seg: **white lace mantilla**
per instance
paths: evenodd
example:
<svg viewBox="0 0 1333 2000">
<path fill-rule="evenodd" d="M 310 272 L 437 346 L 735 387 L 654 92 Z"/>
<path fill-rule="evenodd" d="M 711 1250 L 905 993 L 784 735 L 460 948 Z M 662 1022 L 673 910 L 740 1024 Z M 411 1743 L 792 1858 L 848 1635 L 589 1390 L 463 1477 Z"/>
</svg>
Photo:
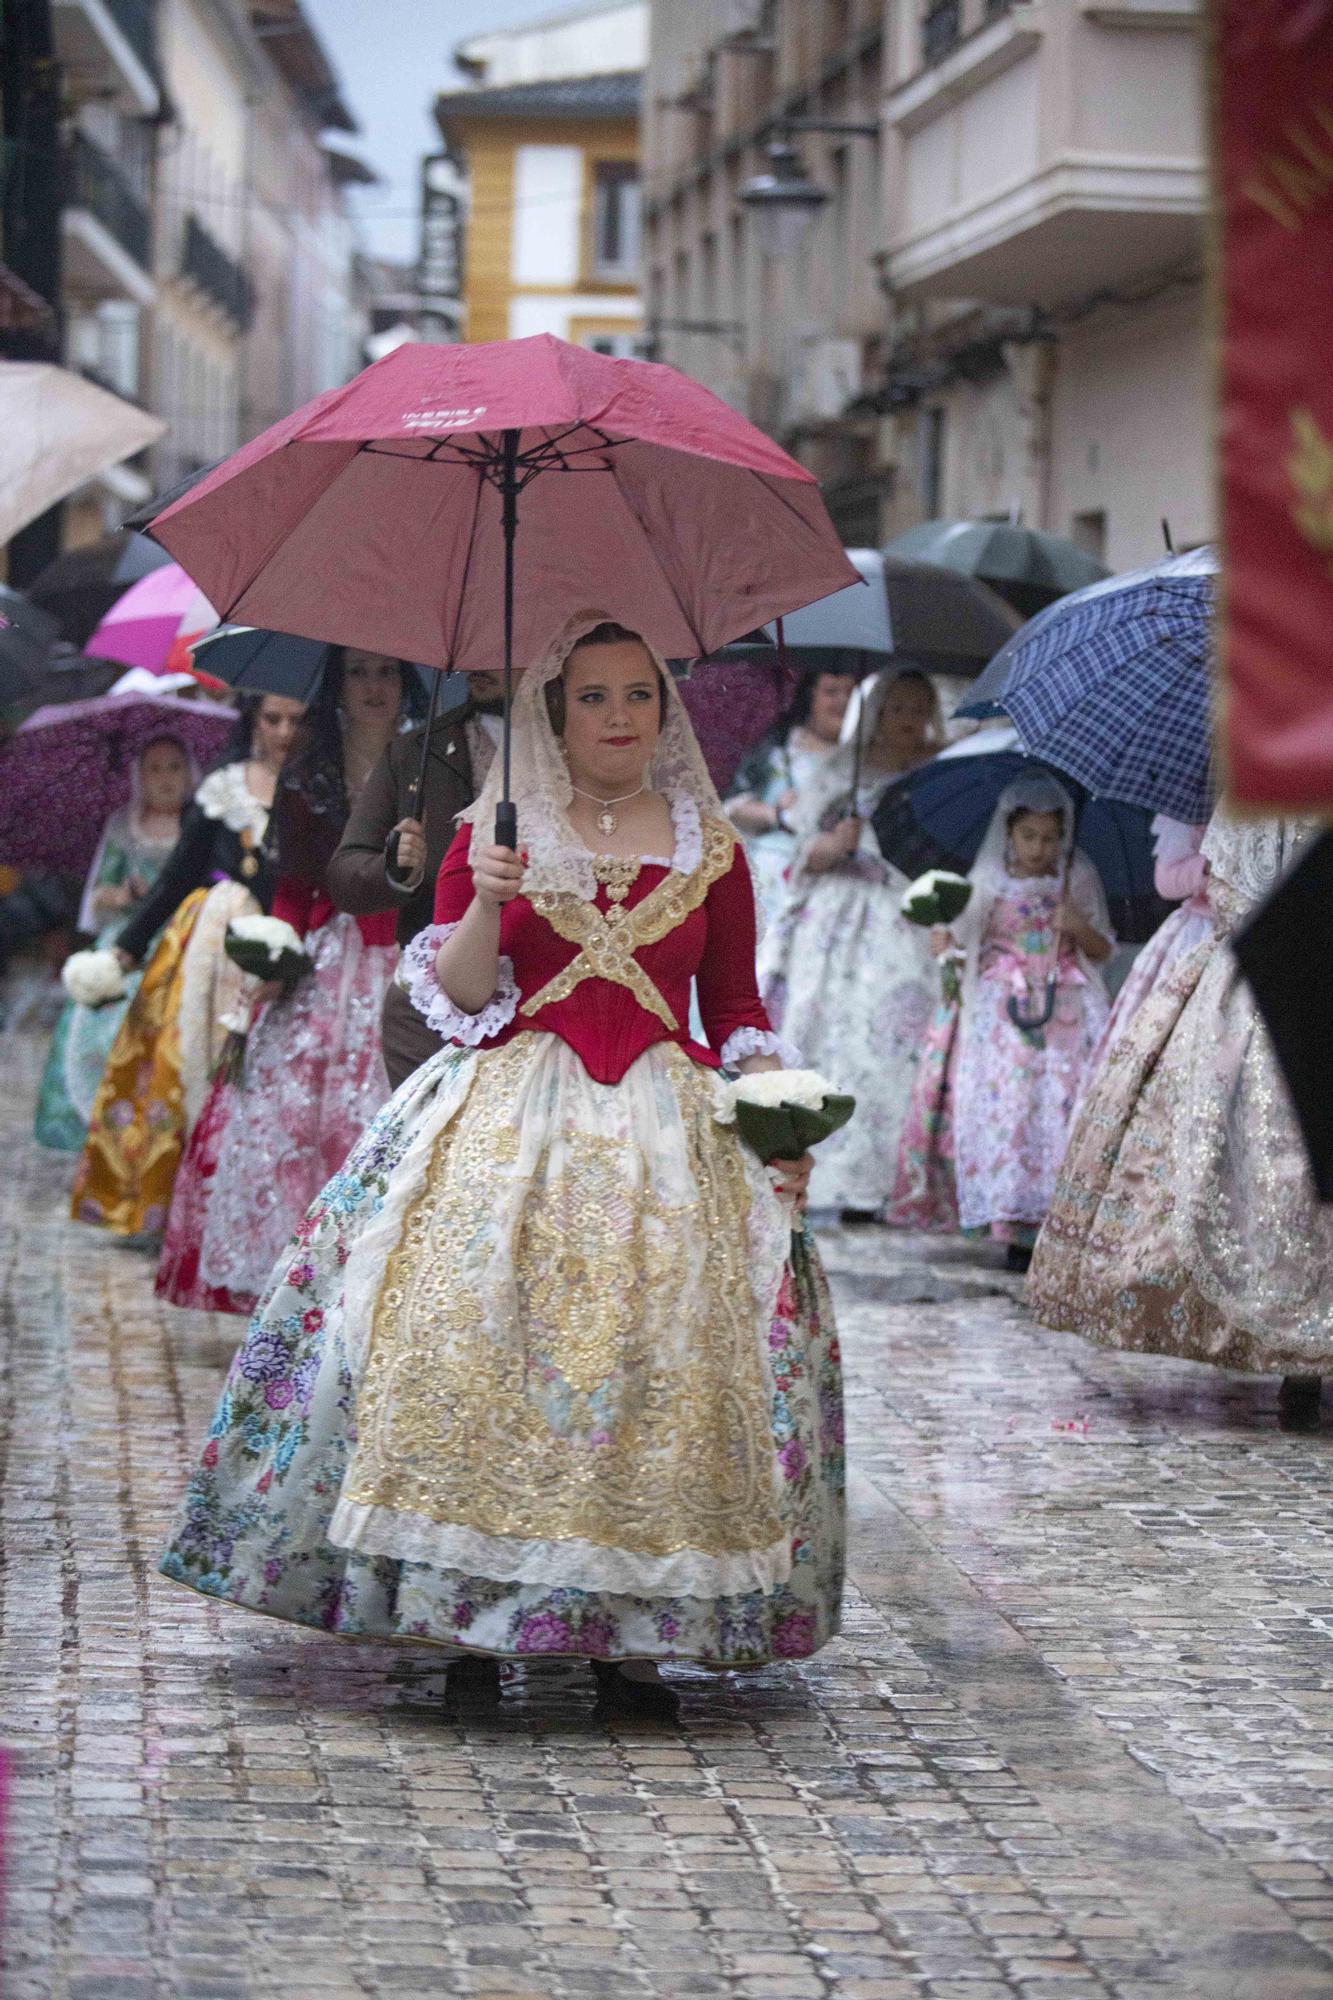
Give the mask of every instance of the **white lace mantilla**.
<svg viewBox="0 0 1333 2000">
<path fill-rule="evenodd" d="M 248 831 L 257 843 L 263 840 L 271 810 L 252 794 L 246 782 L 244 761 L 239 761 L 221 767 L 203 780 L 194 794 L 194 802 L 208 818 L 220 822 L 238 834 Z"/>
<path fill-rule="evenodd" d="M 403 952 L 395 979 L 430 1028 L 444 1040 L 475 1048 L 499 1034 L 513 1020 L 521 997 L 510 958 L 501 955 L 498 962 L 498 986 L 490 1001 L 476 1014 L 466 1012 L 449 1000 L 437 981 L 435 962 L 440 948 L 459 927 L 457 922 L 430 926 L 416 935 Z"/>
</svg>

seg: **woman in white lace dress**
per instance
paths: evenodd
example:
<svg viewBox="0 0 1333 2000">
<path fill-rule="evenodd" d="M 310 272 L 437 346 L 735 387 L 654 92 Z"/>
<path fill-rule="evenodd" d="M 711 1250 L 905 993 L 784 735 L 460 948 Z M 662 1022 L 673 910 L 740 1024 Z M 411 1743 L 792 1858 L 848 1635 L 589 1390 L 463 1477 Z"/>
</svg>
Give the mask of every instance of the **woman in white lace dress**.
<svg viewBox="0 0 1333 2000">
<path fill-rule="evenodd" d="M 805 1062 L 857 1099 L 856 1119 L 820 1146 L 811 1187 L 812 1207 L 841 1209 L 848 1219 L 870 1220 L 881 1213 L 894 1184 L 900 1137 L 910 1100 L 913 1078 L 934 1009 L 938 980 L 924 932 L 901 916 L 900 902 L 909 880 L 883 859 L 869 820 L 887 785 L 928 759 L 944 740 L 937 691 L 921 670 L 881 673 L 856 691 L 845 719 L 841 746 L 808 787 L 797 811 L 797 844 L 786 898 L 759 951 L 760 988 L 775 1024 Z M 857 729 L 862 745 L 857 781 Z"/>
<path fill-rule="evenodd" d="M 1312 831 L 1304 822 L 1240 822 L 1219 808 L 1202 843 L 1213 926 L 1151 991 L 1124 1034 L 1113 1043 L 1080 1108 L 1029 1279 L 1029 1303 L 1041 1323 L 1081 1333 L 1100 1344 L 1285 1376 L 1287 1404 L 1318 1402 L 1310 1381 L 1333 1367 L 1333 1209 L 1318 1202 L 1292 1105 L 1252 995 L 1227 945 L 1228 936 L 1271 888 Z"/>
<path fill-rule="evenodd" d="M 434 1642 L 484 1657 L 450 1665 L 449 1692 L 499 1695 L 498 1659 L 588 1659 L 603 1703 L 664 1713 L 676 1704 L 655 1663 L 691 1659 L 722 1668 L 810 1656 L 838 1629 L 843 1545 L 841 1396 L 833 1315 L 817 1255 L 794 1210 L 809 1160 L 770 1173 L 738 1138 L 718 1061 L 774 1068 L 774 1038 L 754 984 L 754 900 L 747 867 L 663 663 L 637 638 L 589 614 L 522 681 L 515 702 L 513 781 L 522 853 L 494 847 L 495 772 L 440 870 L 434 927 L 407 950 L 403 974 L 448 1045 L 406 1081 L 312 1208 L 278 1267 L 233 1367 L 162 1566 L 166 1574 L 209 1595 L 330 1632 Z M 690 985 L 696 982 L 709 1045 L 689 1037 Z"/>
</svg>

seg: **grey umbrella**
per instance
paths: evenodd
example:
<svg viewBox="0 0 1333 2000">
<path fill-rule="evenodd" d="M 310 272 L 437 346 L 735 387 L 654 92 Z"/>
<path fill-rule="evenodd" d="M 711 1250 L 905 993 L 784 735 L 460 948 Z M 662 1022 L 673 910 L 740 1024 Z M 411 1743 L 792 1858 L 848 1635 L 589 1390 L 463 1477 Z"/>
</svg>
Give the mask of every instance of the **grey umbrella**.
<svg viewBox="0 0 1333 2000">
<path fill-rule="evenodd" d="M 884 554 L 937 564 L 985 582 L 1026 617 L 1074 590 L 1108 576 L 1108 569 L 1067 538 L 1011 522 L 983 520 L 932 520 L 905 531 L 887 544 Z"/>
<path fill-rule="evenodd" d="M 897 654 L 931 670 L 968 676 L 977 673 L 1011 635 L 1019 622 L 1017 615 L 986 586 L 954 570 L 863 549 L 849 549 L 846 554 L 864 579 L 789 615 L 782 623 L 786 647 L 798 654 L 797 665 L 818 665 L 806 655 L 870 655 L 862 664 Z"/>
<path fill-rule="evenodd" d="M 54 644 L 59 637 L 59 627 L 54 619 L 18 592 L 0 584 L 0 705 L 8 705 L 21 700 L 38 685 Z"/>
</svg>

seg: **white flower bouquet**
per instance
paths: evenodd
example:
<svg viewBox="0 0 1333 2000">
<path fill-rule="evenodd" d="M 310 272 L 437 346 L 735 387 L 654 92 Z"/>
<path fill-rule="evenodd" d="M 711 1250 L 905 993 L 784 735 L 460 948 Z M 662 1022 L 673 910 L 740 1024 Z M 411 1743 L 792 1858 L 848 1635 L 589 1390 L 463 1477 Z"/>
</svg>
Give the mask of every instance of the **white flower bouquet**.
<svg viewBox="0 0 1333 2000">
<path fill-rule="evenodd" d="M 292 926 L 283 920 L 258 914 L 233 917 L 228 924 L 224 946 L 227 957 L 243 971 L 263 981 L 277 980 L 289 991 L 310 968 L 311 961 L 298 934 Z"/>
<path fill-rule="evenodd" d="M 930 870 L 911 884 L 901 899 L 900 908 L 904 917 L 913 924 L 928 928 L 952 923 L 967 907 L 972 897 L 972 884 L 966 878 L 948 871 Z"/>
<path fill-rule="evenodd" d="M 126 989 L 125 974 L 114 950 L 107 948 L 79 950 L 65 960 L 61 972 L 62 985 L 68 997 L 78 1004 L 95 1009 L 125 998 Z"/>
<path fill-rule="evenodd" d="M 901 912 L 908 922 L 927 928 L 950 925 L 967 907 L 972 897 L 972 883 L 963 877 L 945 870 L 932 870 L 912 882 L 900 901 Z M 942 993 L 946 1003 L 956 1003 L 961 995 L 960 967 L 962 955 L 955 946 L 943 955 L 941 966 Z"/>
<path fill-rule="evenodd" d="M 794 1160 L 847 1123 L 855 1109 L 855 1098 L 835 1091 L 830 1083 L 816 1071 L 783 1069 L 741 1076 L 729 1085 L 728 1100 L 721 1122 L 735 1123 L 742 1138 L 766 1165 L 778 1160 Z"/>
</svg>

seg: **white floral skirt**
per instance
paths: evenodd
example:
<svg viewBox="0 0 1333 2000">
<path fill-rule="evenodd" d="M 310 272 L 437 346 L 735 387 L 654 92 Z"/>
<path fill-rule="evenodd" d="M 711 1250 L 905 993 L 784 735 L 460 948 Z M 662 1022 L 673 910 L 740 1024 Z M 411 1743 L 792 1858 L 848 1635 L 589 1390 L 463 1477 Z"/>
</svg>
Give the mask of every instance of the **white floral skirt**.
<svg viewBox="0 0 1333 2000">
<path fill-rule="evenodd" d="M 237 1358 L 162 1569 L 207 1593 L 327 1630 L 428 1639 L 498 1654 L 676 1657 L 735 1665 L 811 1652 L 837 1629 L 842 1569 L 842 1418 L 836 1335 L 819 1263 L 732 1128 L 717 1124 L 720 1082 L 671 1044 L 649 1050 L 617 1086 L 596 1084 L 558 1038 L 531 1032 L 492 1052 L 444 1050 L 404 1085 L 315 1204 L 280 1266 Z"/>
</svg>

